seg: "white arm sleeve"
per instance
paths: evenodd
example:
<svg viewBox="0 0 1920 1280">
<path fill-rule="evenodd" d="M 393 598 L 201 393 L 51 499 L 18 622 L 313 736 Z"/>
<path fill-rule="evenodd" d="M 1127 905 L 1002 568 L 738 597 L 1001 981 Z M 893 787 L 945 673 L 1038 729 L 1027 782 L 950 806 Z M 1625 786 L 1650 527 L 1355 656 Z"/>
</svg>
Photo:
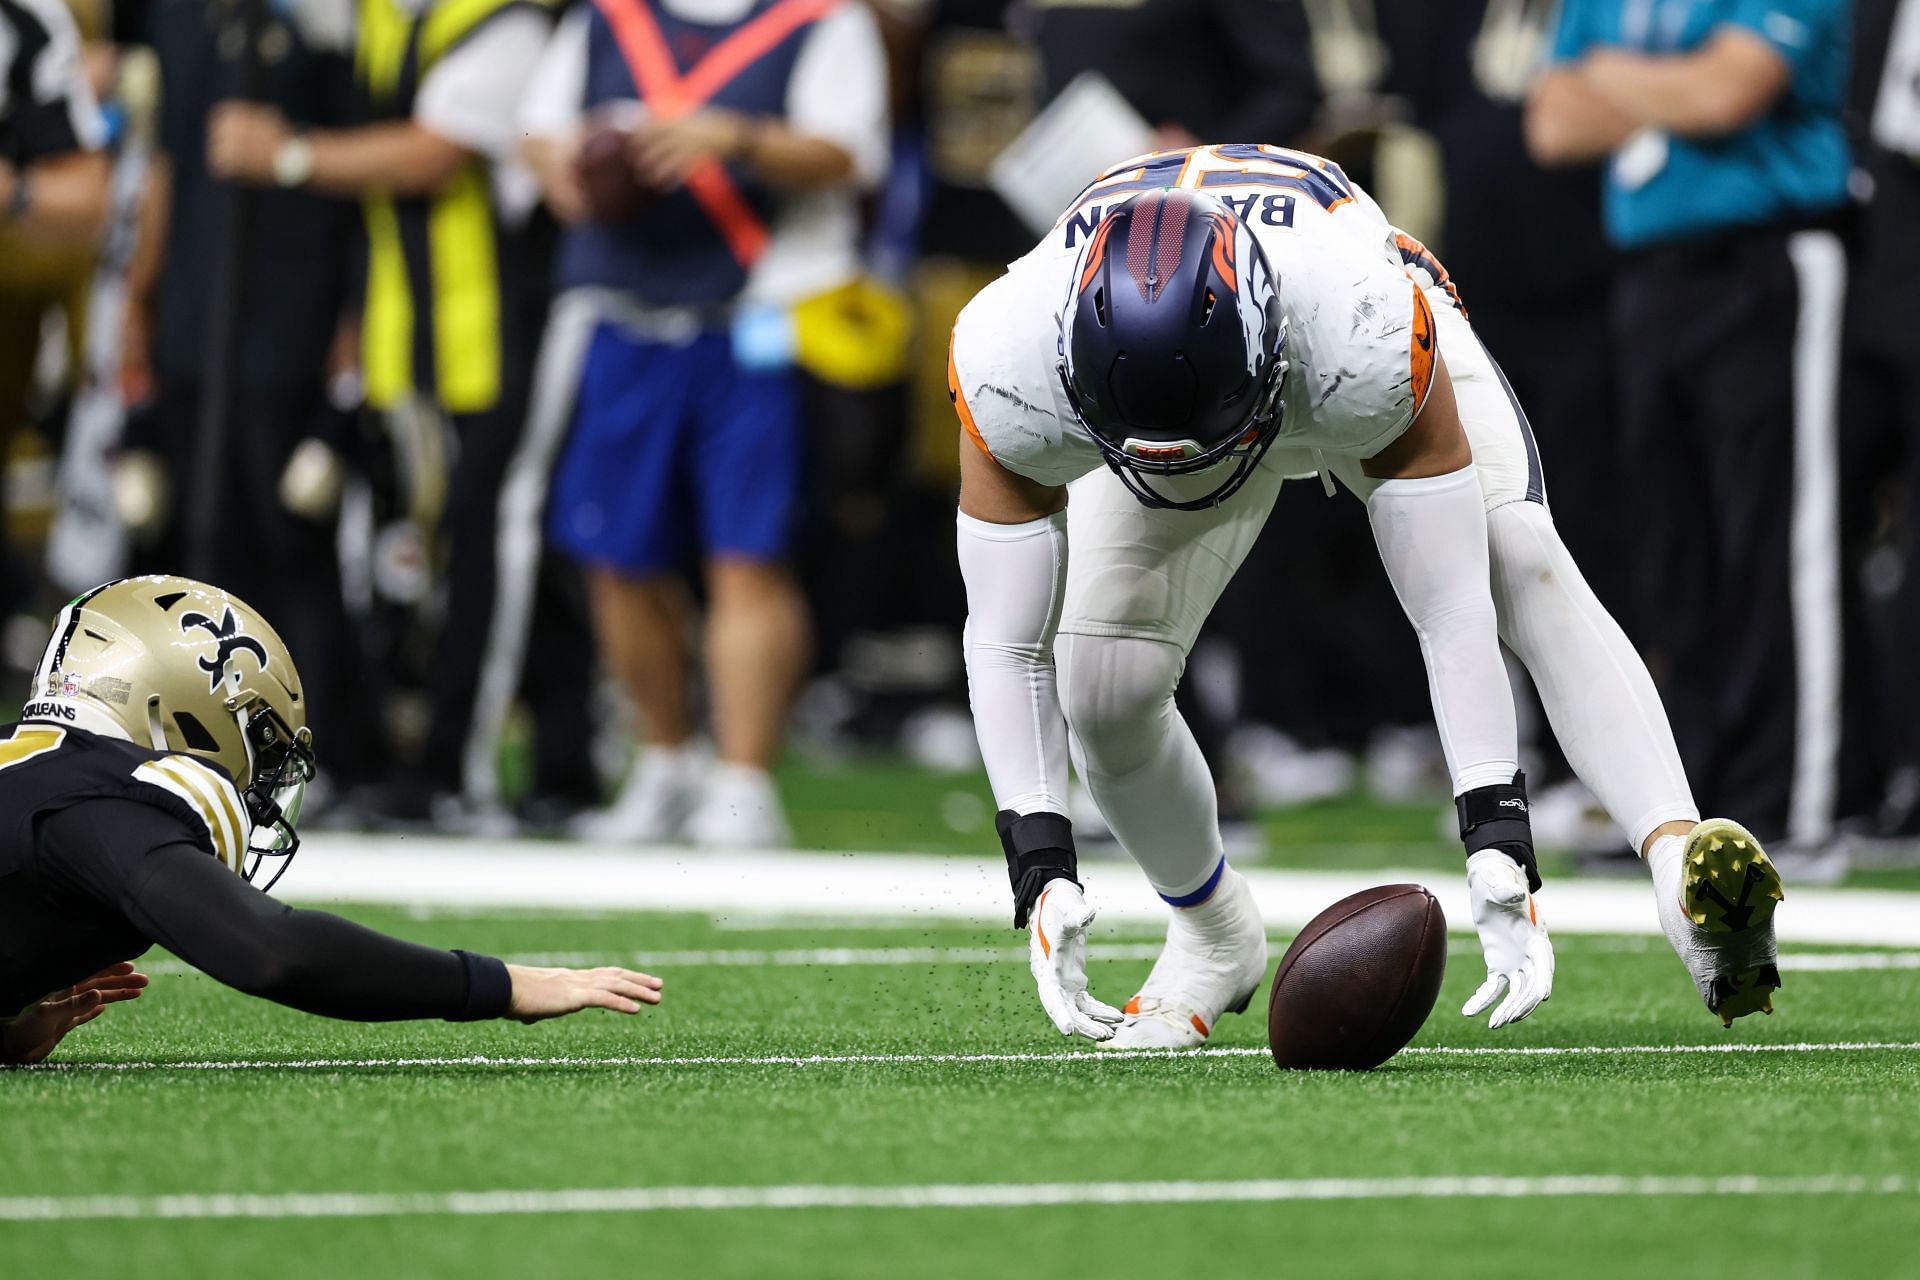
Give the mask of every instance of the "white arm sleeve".
<svg viewBox="0 0 1920 1280">
<path fill-rule="evenodd" d="M 1492 595 L 1484 502 L 1473 465 L 1443 476 L 1385 481 L 1368 498 L 1367 509 L 1381 557 L 1400 603 L 1416 631 L 1427 668 L 1435 716 L 1456 795 L 1481 786 L 1511 782 L 1517 769 L 1517 732 L 1511 689 L 1500 650 Z"/>
<path fill-rule="evenodd" d="M 961 513 L 957 518 L 957 551 L 968 598 L 969 616 L 963 641 L 976 732 L 998 807 L 1020 813 L 1066 813 L 1068 758 L 1065 720 L 1059 697 L 1052 645 L 1060 616 L 1067 566 L 1066 515 L 1062 513 L 1018 525 L 992 524 Z"/>
</svg>

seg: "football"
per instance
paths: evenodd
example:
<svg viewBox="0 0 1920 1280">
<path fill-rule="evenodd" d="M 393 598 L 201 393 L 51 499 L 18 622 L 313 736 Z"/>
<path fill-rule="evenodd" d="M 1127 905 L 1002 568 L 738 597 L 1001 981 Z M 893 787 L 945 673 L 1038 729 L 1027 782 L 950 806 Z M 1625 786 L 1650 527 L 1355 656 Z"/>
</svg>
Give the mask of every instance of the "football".
<svg viewBox="0 0 1920 1280">
<path fill-rule="evenodd" d="M 1284 1069 L 1370 1070 L 1384 1063 L 1411 1040 L 1432 1010 L 1444 977 L 1447 946 L 1445 917 L 1436 898 L 1421 885 L 1401 884 L 1372 888 L 1338 901 L 1310 921 L 1287 949 L 1273 978 L 1269 1002 L 1269 1041 L 1275 1064 Z"/>
<path fill-rule="evenodd" d="M 602 123 L 592 128 L 583 139 L 575 160 L 576 172 L 589 210 L 595 219 L 606 221 L 623 221 L 642 213 L 657 200 L 659 194 L 639 180 L 628 157 L 629 133 L 615 125 Z"/>
</svg>

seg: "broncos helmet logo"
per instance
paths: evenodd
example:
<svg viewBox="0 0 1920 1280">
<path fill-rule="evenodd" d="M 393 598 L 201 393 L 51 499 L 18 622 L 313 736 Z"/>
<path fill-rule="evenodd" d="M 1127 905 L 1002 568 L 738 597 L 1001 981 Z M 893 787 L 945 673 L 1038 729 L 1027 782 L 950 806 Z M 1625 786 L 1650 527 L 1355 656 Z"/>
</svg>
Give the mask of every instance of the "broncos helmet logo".
<svg viewBox="0 0 1920 1280">
<path fill-rule="evenodd" d="M 228 661 L 234 653 L 243 650 L 252 653 L 263 670 L 268 665 L 269 657 L 266 647 L 256 639 L 240 631 L 231 607 L 224 609 L 222 618 L 218 623 L 208 615 L 196 611 L 184 614 L 179 623 L 183 634 L 199 629 L 210 633 L 217 646 L 214 656 L 201 655 L 197 663 L 198 667 L 209 674 L 209 692 L 216 692 L 221 684 Z"/>
</svg>

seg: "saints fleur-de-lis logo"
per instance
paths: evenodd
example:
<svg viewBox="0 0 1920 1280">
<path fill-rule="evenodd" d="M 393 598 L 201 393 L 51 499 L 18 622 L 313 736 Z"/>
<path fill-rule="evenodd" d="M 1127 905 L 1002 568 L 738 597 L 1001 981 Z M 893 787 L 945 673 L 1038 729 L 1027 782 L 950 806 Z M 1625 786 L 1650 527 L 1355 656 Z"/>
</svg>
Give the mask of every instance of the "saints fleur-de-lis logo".
<svg viewBox="0 0 1920 1280">
<path fill-rule="evenodd" d="M 206 614 L 190 612 L 182 616 L 180 626 L 183 634 L 198 629 L 209 633 L 216 644 L 216 652 L 211 656 L 202 655 L 198 660 L 198 667 L 209 674 L 210 692 L 218 692 L 229 659 L 233 653 L 243 650 L 253 653 L 262 669 L 268 664 L 268 652 L 259 641 L 241 632 L 232 609 L 227 607 L 218 623 Z"/>
</svg>

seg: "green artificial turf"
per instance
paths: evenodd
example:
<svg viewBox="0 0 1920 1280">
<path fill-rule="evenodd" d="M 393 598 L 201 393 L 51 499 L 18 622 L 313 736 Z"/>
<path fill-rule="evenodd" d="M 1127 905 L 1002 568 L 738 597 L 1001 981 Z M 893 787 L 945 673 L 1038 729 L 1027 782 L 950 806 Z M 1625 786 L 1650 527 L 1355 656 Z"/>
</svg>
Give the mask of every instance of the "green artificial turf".
<svg viewBox="0 0 1920 1280">
<path fill-rule="evenodd" d="M 25 1196 L 1115 1181 L 1566 1174 L 1920 1177 L 1920 1054 L 1910 1050 L 1531 1057 L 1402 1056 L 1372 1075 L 1283 1075 L 1263 1056 L 1074 1061 L 631 1065 L 604 1058 L 1072 1052 L 1041 1017 L 1012 933 L 954 927 L 864 928 L 651 915 L 405 913 L 359 908 L 355 918 L 429 943 L 587 962 L 630 961 L 634 953 L 904 948 L 1017 948 L 1007 960 L 892 964 L 719 963 L 712 953 L 654 966 L 668 978 L 666 1005 L 632 1019 L 594 1013 L 543 1025 L 331 1024 L 242 998 L 160 956 L 150 994 L 79 1031 L 58 1056 L 73 1061 L 175 1062 L 524 1056 L 574 1063 L 23 1071 L 0 1076 L 0 1201 Z M 1893 1195 L 1521 1198 L 973 1209 L 793 1209 L 247 1221 L 0 1222 L 0 1271 L 9 1276 L 718 1276 L 925 1277 L 1027 1275 L 1920 1275 L 1920 1193 Z M 1916 971 L 1790 972 L 1777 1015 L 1721 1030 L 1658 939 L 1563 937 L 1555 998 L 1533 1019 L 1494 1035 L 1454 1012 L 1480 976 L 1470 938 L 1457 936 L 1443 995 L 1415 1046 L 1595 1046 L 1920 1040 Z M 1124 1000 L 1149 963 L 1099 959 L 1090 968 L 1095 993 Z M 1257 1016 L 1224 1018 L 1214 1045 L 1259 1046 L 1265 1027 Z"/>
</svg>

